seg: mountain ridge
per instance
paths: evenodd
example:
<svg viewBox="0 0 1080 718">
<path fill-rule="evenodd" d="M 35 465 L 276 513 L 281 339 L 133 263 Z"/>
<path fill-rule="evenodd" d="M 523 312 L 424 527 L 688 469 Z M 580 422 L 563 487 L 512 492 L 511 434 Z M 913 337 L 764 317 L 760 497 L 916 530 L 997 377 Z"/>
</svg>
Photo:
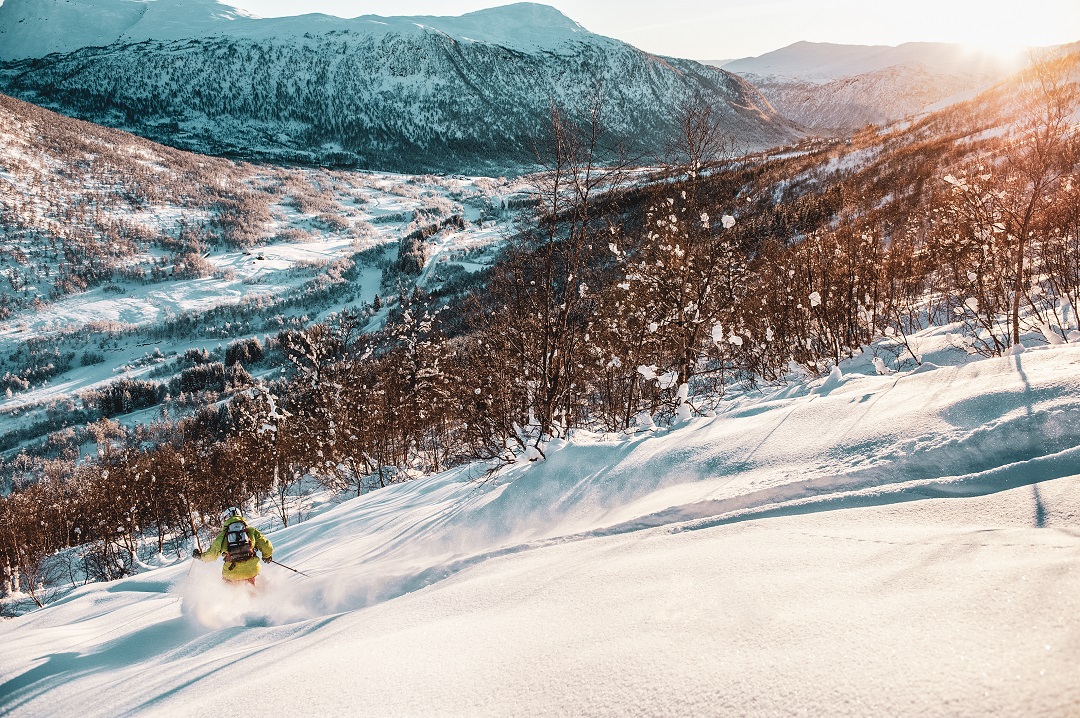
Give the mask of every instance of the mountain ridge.
<svg viewBox="0 0 1080 718">
<path fill-rule="evenodd" d="M 892 66 L 918 63 L 935 73 L 970 73 L 1007 74 L 1022 68 L 1027 62 L 1027 53 L 1019 52 L 1009 56 L 968 47 L 957 43 L 929 42 L 909 42 L 894 46 L 882 45 L 861 45 L 800 41 L 756 57 L 741 58 L 723 63 L 722 68 L 735 73 L 787 78 L 797 80 L 826 82 L 885 69 Z"/>
<path fill-rule="evenodd" d="M 537 3 L 523 2 L 484 9 L 458 16 L 435 16 L 427 15 L 392 17 L 369 15 L 347 18 L 318 13 L 262 19 L 217 0 L 100 0 L 92 4 L 59 0 L 9 0 L 0 6 L 0 60 L 17 60 L 43 57 L 54 52 L 72 52 L 82 48 L 153 40 L 164 41 L 225 36 L 260 40 L 281 35 L 343 31 L 377 34 L 390 31 L 406 34 L 432 29 L 459 41 L 486 42 L 516 49 L 554 48 L 563 43 L 585 36 L 598 37 L 553 7 Z"/>
<path fill-rule="evenodd" d="M 960 98 L 987 87 L 1027 65 L 1028 59 L 1023 53 L 1008 57 L 949 43 L 912 42 L 895 46 L 875 45 L 849 45 L 801 41 L 757 57 L 735 60 L 723 64 L 723 69 L 735 73 L 752 83 L 781 115 L 794 122 L 817 131 L 848 133 L 870 124 L 887 124 L 921 112 L 932 106 L 941 106 L 952 98 Z"/>
</svg>

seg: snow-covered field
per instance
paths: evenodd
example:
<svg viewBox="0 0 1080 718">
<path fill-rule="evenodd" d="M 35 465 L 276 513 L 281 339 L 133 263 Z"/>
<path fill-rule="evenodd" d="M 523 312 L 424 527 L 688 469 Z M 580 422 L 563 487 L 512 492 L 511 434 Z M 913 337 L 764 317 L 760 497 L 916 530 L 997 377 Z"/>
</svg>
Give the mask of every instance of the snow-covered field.
<svg viewBox="0 0 1080 718">
<path fill-rule="evenodd" d="M 917 370 L 878 376 L 869 353 L 843 366 L 842 375 L 725 402 L 713 416 L 630 435 L 578 435 L 548 447 L 546 461 L 513 465 L 492 477 L 472 466 L 384 489 L 335 506 L 306 522 L 269 533 L 276 558 L 311 575 L 307 578 L 268 565 L 256 595 L 222 586 L 215 566 L 185 562 L 111 584 L 85 586 L 46 608 L 0 624 L 0 714 L 15 716 L 219 716 L 232 708 L 246 715 L 520 716 L 1077 716 L 1080 699 L 1080 350 L 1069 344 L 947 367 L 944 330 L 920 337 L 925 363 Z"/>
<path fill-rule="evenodd" d="M 199 322 L 199 329 L 208 336 L 185 336 L 168 339 L 153 338 L 152 329 L 182 315 L 192 315 L 245 302 L 260 302 L 270 311 L 277 303 L 299 293 L 326 274 L 326 266 L 368 249 L 383 247 L 386 261 L 394 260 L 397 242 L 412 229 L 411 223 L 416 215 L 459 214 L 465 219 L 463 230 L 447 227 L 431 238 L 427 263 L 416 284 L 429 290 L 438 288 L 439 269 L 454 264 L 471 273 L 491 262 L 491 253 L 478 261 L 469 254 L 493 249 L 509 234 L 509 215 L 498 221 L 483 221 L 483 210 L 496 210 L 509 198 L 525 193 L 527 186 L 522 180 L 508 182 L 486 178 L 448 178 L 354 172 L 335 188 L 338 198 L 350 205 L 345 219 L 365 229 L 331 232 L 312 224 L 318 213 L 277 206 L 267 243 L 246 250 L 217 248 L 204 257 L 215 270 L 215 276 L 168 280 L 156 283 L 116 282 L 14 314 L 0 321 L 0 352 L 13 352 L 24 343 L 45 337 L 56 337 L 59 345 L 76 349 L 100 349 L 105 361 L 91 366 L 77 366 L 52 379 L 6 397 L 0 394 L 0 417 L 9 429 L 36 416 L 18 413 L 123 378 L 144 378 L 154 364 L 142 359 L 155 348 L 166 357 L 194 348 L 213 349 L 236 339 L 263 333 Z M 357 281 L 349 284 L 349 297 L 330 306 L 300 307 L 281 312 L 303 318 L 305 324 L 346 308 L 360 308 L 370 304 L 381 289 L 383 271 L 375 265 L 361 265 Z M 302 235 L 290 240 L 289 231 Z"/>
</svg>

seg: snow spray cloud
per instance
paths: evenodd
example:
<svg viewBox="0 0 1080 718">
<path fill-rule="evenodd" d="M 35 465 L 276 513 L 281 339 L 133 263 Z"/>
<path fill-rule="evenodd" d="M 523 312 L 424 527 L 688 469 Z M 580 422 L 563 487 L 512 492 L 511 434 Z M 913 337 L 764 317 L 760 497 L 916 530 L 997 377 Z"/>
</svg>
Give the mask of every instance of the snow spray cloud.
<svg viewBox="0 0 1080 718">
<path fill-rule="evenodd" d="M 173 592 L 182 598 L 182 613 L 194 624 L 206 629 L 215 630 L 239 626 L 272 626 L 289 624 L 332 614 L 356 610 L 388 600 L 421 588 L 434 580 L 429 570 L 416 574 L 380 575 L 382 571 L 373 571 L 371 566 L 351 571 L 347 569 L 304 577 L 285 574 L 272 565 L 265 566 L 254 587 L 246 582 L 231 583 L 221 579 L 219 566 L 196 562 L 189 573 L 174 585 Z M 440 578 L 446 572 L 438 571 Z"/>
<path fill-rule="evenodd" d="M 189 620 L 202 627 L 214 630 L 235 626 L 256 626 L 279 625 L 305 620 L 316 615 L 304 603 L 303 596 L 293 591 L 286 581 L 266 570 L 260 575 L 256 587 L 245 582 L 231 583 L 221 579 L 219 566 L 196 561 L 189 573 L 175 585 L 173 590 L 182 597 L 182 610 Z"/>
</svg>

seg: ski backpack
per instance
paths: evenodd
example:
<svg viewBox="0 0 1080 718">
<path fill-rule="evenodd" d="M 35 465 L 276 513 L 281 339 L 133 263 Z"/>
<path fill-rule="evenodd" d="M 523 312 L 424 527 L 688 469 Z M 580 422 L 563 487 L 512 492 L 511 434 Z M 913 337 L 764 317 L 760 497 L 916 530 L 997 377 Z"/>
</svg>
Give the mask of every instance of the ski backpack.
<svg viewBox="0 0 1080 718">
<path fill-rule="evenodd" d="M 247 531 L 247 524 L 242 520 L 233 519 L 226 528 L 225 548 L 227 560 L 231 563 L 246 561 L 254 557 L 254 549 Z"/>
</svg>

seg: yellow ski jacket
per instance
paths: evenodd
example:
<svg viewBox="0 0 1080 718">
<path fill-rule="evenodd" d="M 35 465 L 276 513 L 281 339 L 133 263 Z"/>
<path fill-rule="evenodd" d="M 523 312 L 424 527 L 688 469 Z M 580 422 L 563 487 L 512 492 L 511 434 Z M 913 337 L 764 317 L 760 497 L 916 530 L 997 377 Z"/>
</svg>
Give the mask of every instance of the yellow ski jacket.
<svg viewBox="0 0 1080 718">
<path fill-rule="evenodd" d="M 258 575 L 261 569 L 261 561 L 257 555 L 245 561 L 229 562 L 227 555 L 222 571 L 222 578 L 231 581 L 245 581 L 253 578 Z M 208 548 L 199 558 L 203 561 L 210 562 L 215 560 L 226 552 L 226 535 L 229 525 L 237 521 L 246 522 L 240 517 L 231 517 L 225 524 L 220 532 Z M 271 542 L 257 529 L 246 525 L 246 531 L 254 549 L 259 552 L 264 560 L 269 560 L 272 556 L 273 548 Z"/>
</svg>

